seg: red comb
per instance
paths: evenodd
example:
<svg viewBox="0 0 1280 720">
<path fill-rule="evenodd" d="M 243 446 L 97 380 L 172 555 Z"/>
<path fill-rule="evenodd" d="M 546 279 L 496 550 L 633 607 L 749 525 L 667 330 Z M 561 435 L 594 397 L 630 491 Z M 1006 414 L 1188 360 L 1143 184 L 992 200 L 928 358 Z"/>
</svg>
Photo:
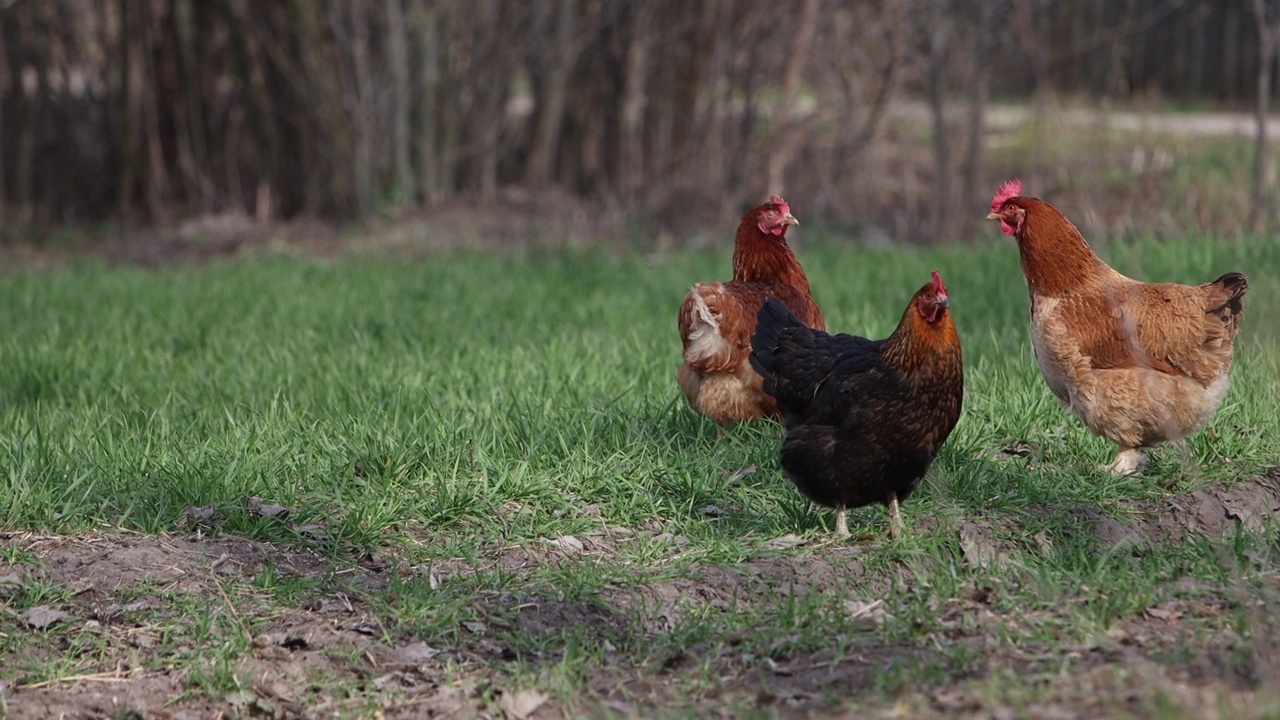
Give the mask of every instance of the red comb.
<svg viewBox="0 0 1280 720">
<path fill-rule="evenodd" d="M 939 273 L 936 269 L 932 271 L 932 279 L 934 286 L 934 291 L 945 296 L 947 293 L 946 287 L 941 278 Z"/>
<path fill-rule="evenodd" d="M 790 212 L 789 204 L 781 196 L 775 195 L 770 195 L 769 202 L 778 206 L 781 212 L 786 213 Z"/>
<path fill-rule="evenodd" d="M 993 212 L 998 210 L 1001 205 L 1006 201 L 1011 198 L 1020 196 L 1023 191 L 1023 186 L 1020 180 L 1014 179 L 1003 183 L 993 198 L 991 208 Z"/>
</svg>

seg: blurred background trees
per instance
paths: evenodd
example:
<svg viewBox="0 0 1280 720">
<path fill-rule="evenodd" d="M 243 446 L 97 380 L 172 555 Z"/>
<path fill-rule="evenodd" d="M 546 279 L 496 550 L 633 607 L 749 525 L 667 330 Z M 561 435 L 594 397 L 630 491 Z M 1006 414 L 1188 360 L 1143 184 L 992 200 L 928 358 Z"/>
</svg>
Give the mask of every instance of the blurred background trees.
<svg viewBox="0 0 1280 720">
<path fill-rule="evenodd" d="M 1082 97 L 1094 105 L 1154 97 L 1248 107 L 1259 100 L 1260 72 L 1275 61 L 1273 30 L 1257 26 L 1261 0 L 801 0 L 791 4 L 760 0 L 101 0 L 0 0 L 0 211 L 10 220 L 42 226 L 114 221 L 155 224 L 234 209 L 265 221 L 310 216 L 345 218 L 464 202 L 484 205 L 512 187 L 535 193 L 553 188 L 607 212 L 657 223 L 720 222 L 773 191 L 802 198 L 806 221 L 874 227 L 896 240 L 921 241 L 970 235 L 993 189 L 986 150 L 992 103 L 1021 103 L 1039 116 L 1059 112 L 1058 97 Z M 1027 157 L 1019 170 L 1029 181 L 1054 182 L 1047 158 Z"/>
</svg>

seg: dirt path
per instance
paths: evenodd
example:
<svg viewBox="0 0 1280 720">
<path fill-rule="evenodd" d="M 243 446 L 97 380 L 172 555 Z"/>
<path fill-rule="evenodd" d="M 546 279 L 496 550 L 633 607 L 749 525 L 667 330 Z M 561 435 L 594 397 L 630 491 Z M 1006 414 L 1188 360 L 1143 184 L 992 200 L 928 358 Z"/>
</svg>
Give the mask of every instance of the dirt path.
<svg viewBox="0 0 1280 720">
<path fill-rule="evenodd" d="M 1180 134 L 1204 137 L 1232 137 L 1253 138 L 1256 130 L 1254 116 L 1249 113 L 1220 111 L 1199 111 L 1189 112 L 1155 111 L 1148 112 L 1109 110 L 1096 107 L 1084 108 L 1052 108 L 1048 112 L 1054 123 L 1065 122 L 1077 127 L 1100 126 L 1118 130 L 1167 134 Z M 986 112 L 988 129 L 1000 131 L 1014 130 L 1030 123 L 1033 115 L 1032 107 L 1023 105 L 989 105 Z M 927 122 L 931 112 L 925 103 L 911 102 L 901 104 L 892 111 L 894 116 L 919 122 Z M 1272 117 L 1268 124 L 1268 136 L 1272 139 L 1280 139 L 1280 118 Z"/>
</svg>

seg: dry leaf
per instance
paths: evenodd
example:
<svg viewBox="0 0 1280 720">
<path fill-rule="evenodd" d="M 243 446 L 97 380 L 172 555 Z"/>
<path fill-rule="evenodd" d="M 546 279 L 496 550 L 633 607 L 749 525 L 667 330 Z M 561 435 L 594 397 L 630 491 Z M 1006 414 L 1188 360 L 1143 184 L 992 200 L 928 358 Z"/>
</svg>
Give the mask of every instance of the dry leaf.
<svg viewBox="0 0 1280 720">
<path fill-rule="evenodd" d="M 525 689 L 514 692 L 504 692 L 499 700 L 500 705 L 508 717 L 518 720 L 525 720 L 547 702 L 549 698 L 546 694 L 534 689 Z"/>
<path fill-rule="evenodd" d="M 138 648 L 147 649 L 154 647 L 159 641 L 158 637 L 150 633 L 140 632 L 128 636 L 127 641 L 130 645 Z"/>
<path fill-rule="evenodd" d="M 998 552 L 993 538 L 988 530 L 973 523 L 962 523 L 959 529 L 960 546 L 967 562 L 972 566 L 985 569 L 998 562 Z"/>
<path fill-rule="evenodd" d="M 17 574 L 8 574 L 4 575 L 0 575 L 0 597 L 12 597 L 21 594 L 23 590 L 23 578 Z"/>
<path fill-rule="evenodd" d="M 763 660 L 768 669 L 775 674 L 783 676 L 789 676 L 793 674 L 794 670 L 790 667 L 780 665 L 773 659 L 769 657 L 765 657 Z"/>
<path fill-rule="evenodd" d="M 202 524 L 211 522 L 216 512 L 212 506 L 204 506 L 200 507 L 192 506 L 187 508 L 184 512 L 181 524 Z"/>
<path fill-rule="evenodd" d="M 794 534 L 788 534 L 770 540 L 764 543 L 763 547 L 768 550 L 783 550 L 803 545 L 807 542 L 804 538 Z"/>
<path fill-rule="evenodd" d="M 1114 642 L 1122 644 L 1133 644 L 1133 639 L 1132 634 L 1122 627 L 1115 626 L 1108 629 L 1106 632 L 1107 637 Z"/>
<path fill-rule="evenodd" d="M 878 599 L 870 601 L 854 600 L 845 601 L 845 608 L 852 620 L 868 621 L 878 625 L 882 624 L 891 617 L 883 608 L 883 599 Z"/>
<path fill-rule="evenodd" d="M 30 627 L 37 630 L 47 628 L 59 622 L 64 619 L 71 617 L 69 613 L 54 609 L 44 605 L 40 605 L 29 609 L 21 614 L 20 618 Z"/>
<path fill-rule="evenodd" d="M 1000 454 L 1005 456 L 1026 457 L 1031 455 L 1032 451 L 1032 446 L 1021 440 L 1017 440 L 1001 450 Z"/>
<path fill-rule="evenodd" d="M 417 663 L 432 659 L 443 651 L 432 647 L 420 641 L 409 644 L 398 649 L 396 652 L 397 659 L 402 662 L 409 663 Z"/>
<path fill-rule="evenodd" d="M 583 552 L 585 547 L 582 541 L 571 535 L 568 535 L 549 540 L 548 544 L 568 550 L 572 550 L 578 552 Z"/>
<path fill-rule="evenodd" d="M 282 505 L 265 503 L 259 498 L 252 496 L 247 496 L 244 501 L 245 508 L 251 514 L 267 517 L 280 517 L 282 519 L 288 515 L 289 509 Z"/>
<path fill-rule="evenodd" d="M 725 472 L 722 476 L 730 487 L 740 484 L 740 482 L 757 471 L 757 466 L 753 464 L 743 468 Z"/>
</svg>

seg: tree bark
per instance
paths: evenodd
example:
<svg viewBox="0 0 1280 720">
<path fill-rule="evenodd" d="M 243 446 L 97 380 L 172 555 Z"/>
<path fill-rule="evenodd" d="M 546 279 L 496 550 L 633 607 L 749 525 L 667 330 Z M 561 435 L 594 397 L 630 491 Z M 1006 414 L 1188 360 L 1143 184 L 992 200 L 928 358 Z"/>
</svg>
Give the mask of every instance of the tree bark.
<svg viewBox="0 0 1280 720">
<path fill-rule="evenodd" d="M 933 21 L 925 31 L 928 35 L 927 75 L 925 79 L 926 92 L 931 113 L 933 135 L 934 169 L 932 180 L 926 232 L 929 238 L 938 239 L 945 231 L 945 227 L 951 213 L 952 203 L 953 138 L 951 125 L 948 120 L 949 77 L 954 28 L 949 8 L 942 6 L 935 9 Z"/>
<path fill-rule="evenodd" d="M 413 170 L 410 113 L 412 105 L 409 70 L 407 28 L 401 0 L 386 0 L 386 18 L 388 29 L 387 61 L 393 85 L 392 112 L 392 153 L 396 178 L 393 196 L 396 203 L 402 205 L 411 202 L 417 195 Z"/>
<path fill-rule="evenodd" d="M 1255 113 L 1255 151 L 1250 208 L 1247 223 L 1249 230 L 1260 231 L 1267 220 L 1264 216 L 1264 202 L 1266 194 L 1269 142 L 1267 129 L 1272 79 L 1272 69 L 1280 27 L 1280 20 L 1268 17 L 1267 0 L 1252 0 L 1252 7 L 1255 14 L 1259 45 L 1259 59 L 1256 86 L 1257 95 Z"/>
<path fill-rule="evenodd" d="M 350 3 L 352 36 L 350 50 L 352 58 L 354 84 L 352 101 L 354 109 L 354 142 L 356 209 L 358 214 L 364 215 L 372 211 L 375 196 L 372 137 L 374 133 L 372 98 L 372 76 L 370 64 L 370 37 L 368 9 L 363 1 Z"/>
<path fill-rule="evenodd" d="M 419 83 L 417 103 L 418 107 L 416 133 L 418 145 L 416 159 L 419 188 L 419 202 L 428 207 L 433 206 L 441 197 L 444 191 L 440 186 L 440 174 L 438 170 L 438 109 L 436 101 L 439 94 L 440 56 L 436 26 L 438 11 L 424 2 L 414 3 L 410 18 L 419 52 Z"/>
<path fill-rule="evenodd" d="M 796 30 L 784 70 L 777 108 L 774 114 L 773 129 L 765 172 L 767 192 L 781 194 L 785 191 L 783 177 L 786 168 L 795 155 L 803 139 L 799 129 L 793 124 L 794 107 L 799 82 L 808 58 L 815 30 L 818 0 L 805 0 L 800 10 Z"/>
<path fill-rule="evenodd" d="M 644 114 L 646 107 L 646 81 L 649 68 L 650 44 L 651 6 L 637 2 L 632 8 L 633 19 L 631 36 L 626 55 L 624 88 L 621 101 L 619 183 L 625 203 L 634 205 L 644 184 L 643 147 Z"/>
<path fill-rule="evenodd" d="M 134 23 L 130 22 L 132 0 L 120 0 L 116 17 L 119 23 L 119 31 L 117 35 L 118 81 L 120 123 L 116 146 L 121 158 L 120 177 L 117 201 L 117 213 L 120 220 L 128 220 L 132 216 L 135 185 L 137 181 L 137 170 L 135 141 L 137 130 L 137 109 L 134 99 L 134 75 L 132 53 L 132 44 L 134 36 Z"/>
<path fill-rule="evenodd" d="M 160 116 L 159 79 L 155 65 L 157 24 L 154 9 L 150 3 L 140 3 L 136 6 L 139 13 L 138 28 L 139 55 L 138 60 L 139 86 L 145 135 L 144 139 L 149 167 L 148 172 L 144 175 L 149 219 L 168 222 L 168 203 L 171 197 L 169 176 L 160 128 Z"/>
<path fill-rule="evenodd" d="M 554 36 L 550 41 L 549 60 L 539 95 L 536 99 L 537 106 L 534 135 L 526 165 L 525 180 L 533 184 L 546 184 L 553 180 L 564 119 L 570 75 L 579 53 L 579 45 L 575 39 L 578 23 L 573 0 L 558 0 L 556 4 Z"/>
</svg>

